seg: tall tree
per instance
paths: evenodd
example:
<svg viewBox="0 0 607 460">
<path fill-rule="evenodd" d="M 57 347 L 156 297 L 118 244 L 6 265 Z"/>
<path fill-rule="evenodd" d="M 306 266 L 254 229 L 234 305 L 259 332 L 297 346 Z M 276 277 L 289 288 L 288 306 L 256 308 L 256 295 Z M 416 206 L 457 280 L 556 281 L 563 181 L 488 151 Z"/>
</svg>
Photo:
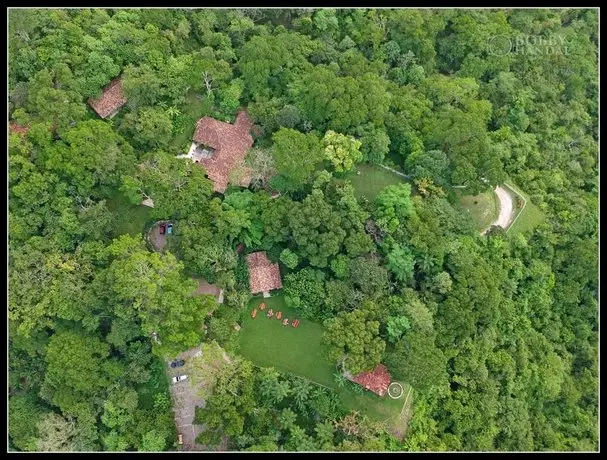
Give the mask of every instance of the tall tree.
<svg viewBox="0 0 607 460">
<path fill-rule="evenodd" d="M 319 167 L 322 162 L 322 150 L 319 138 L 314 133 L 309 133 L 305 134 L 293 129 L 287 128 L 282 128 L 271 137 L 274 143 L 272 149 L 276 171 L 286 180 L 280 184 L 287 190 L 296 190 L 300 188 L 304 185 L 315 170 Z"/>
<path fill-rule="evenodd" d="M 149 253 L 141 239 L 123 235 L 112 243 L 107 249 L 113 260 L 108 268 L 107 281 L 110 287 L 110 297 L 116 300 L 115 315 L 124 319 L 134 319 L 140 323 L 142 332 L 150 338 L 154 333 L 158 340 L 154 344 L 154 348 L 160 355 L 171 356 L 198 344 L 202 335 L 201 326 L 207 314 L 216 308 L 215 298 L 208 296 L 191 296 L 198 285 L 191 278 L 187 278 L 182 274 L 183 264 L 177 261 L 174 255 L 170 254 Z"/>
<path fill-rule="evenodd" d="M 341 312 L 337 317 L 327 320 L 326 324 L 327 330 L 322 340 L 327 345 L 327 353 L 330 359 L 342 362 L 345 369 L 355 375 L 364 371 L 372 370 L 380 361 L 385 349 L 385 343 L 379 336 L 379 323 L 376 319 L 376 306 L 367 300 L 360 309 L 350 312 Z"/>
</svg>

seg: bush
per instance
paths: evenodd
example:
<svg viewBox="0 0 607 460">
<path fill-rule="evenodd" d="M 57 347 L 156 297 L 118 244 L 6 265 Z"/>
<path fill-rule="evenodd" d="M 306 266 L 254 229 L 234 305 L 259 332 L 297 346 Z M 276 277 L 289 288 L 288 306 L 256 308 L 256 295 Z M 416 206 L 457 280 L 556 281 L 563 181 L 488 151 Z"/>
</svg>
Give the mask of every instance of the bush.
<svg viewBox="0 0 607 460">
<path fill-rule="evenodd" d="M 280 260 L 284 265 L 290 269 L 292 269 L 296 268 L 299 262 L 299 258 L 298 258 L 297 254 L 288 249 L 284 249 L 280 254 Z"/>
<path fill-rule="evenodd" d="M 250 289 L 249 284 L 249 275 L 248 266 L 244 258 L 245 257 L 239 257 L 235 271 L 236 285 L 237 289 L 242 290 L 248 291 Z"/>
<path fill-rule="evenodd" d="M 322 419 L 334 419 L 339 418 L 348 412 L 341 402 L 336 392 L 322 387 L 318 387 L 313 390 L 309 405 Z"/>
</svg>

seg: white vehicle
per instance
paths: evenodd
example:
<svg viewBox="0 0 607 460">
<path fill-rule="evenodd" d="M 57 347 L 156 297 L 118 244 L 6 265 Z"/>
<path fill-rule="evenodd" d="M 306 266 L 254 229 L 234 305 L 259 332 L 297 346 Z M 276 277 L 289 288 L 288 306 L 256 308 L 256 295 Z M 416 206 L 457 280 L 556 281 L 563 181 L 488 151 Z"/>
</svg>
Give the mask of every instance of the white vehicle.
<svg viewBox="0 0 607 460">
<path fill-rule="evenodd" d="M 177 376 L 172 378 L 172 382 L 175 383 L 186 380 L 187 379 L 187 375 L 180 375 L 182 376 Z"/>
</svg>

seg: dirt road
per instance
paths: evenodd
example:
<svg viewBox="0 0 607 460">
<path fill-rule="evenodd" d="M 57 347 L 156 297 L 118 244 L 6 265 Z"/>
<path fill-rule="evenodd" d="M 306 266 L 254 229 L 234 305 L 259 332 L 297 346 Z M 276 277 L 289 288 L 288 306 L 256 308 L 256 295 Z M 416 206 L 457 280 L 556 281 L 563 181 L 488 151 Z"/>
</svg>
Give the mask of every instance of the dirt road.
<svg viewBox="0 0 607 460">
<path fill-rule="evenodd" d="M 513 197 L 507 190 L 499 186 L 495 187 L 495 192 L 500 202 L 500 209 L 498 217 L 483 233 L 483 234 L 487 232 L 491 226 L 499 226 L 505 229 L 507 229 L 512 222 L 515 215 L 515 210 L 514 206 Z"/>
<path fill-rule="evenodd" d="M 493 224 L 501 227 L 505 229 L 509 226 L 513 219 L 514 215 L 514 209 L 513 198 L 511 194 L 502 187 L 498 186 L 495 190 L 496 195 L 497 194 L 500 201 L 500 212 L 497 220 Z"/>
</svg>

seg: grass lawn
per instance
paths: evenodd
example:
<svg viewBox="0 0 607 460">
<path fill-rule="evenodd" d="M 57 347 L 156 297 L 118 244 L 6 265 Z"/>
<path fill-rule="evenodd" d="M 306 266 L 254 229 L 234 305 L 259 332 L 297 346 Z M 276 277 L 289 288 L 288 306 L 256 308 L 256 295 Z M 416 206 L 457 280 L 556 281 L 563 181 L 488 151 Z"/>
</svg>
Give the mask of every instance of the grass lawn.
<svg viewBox="0 0 607 460">
<path fill-rule="evenodd" d="M 478 231 L 484 231 L 490 224 L 496 220 L 499 214 L 499 201 L 497 196 L 493 190 L 475 195 L 465 195 L 457 191 L 458 198 L 457 207 L 471 216 Z"/>
<path fill-rule="evenodd" d="M 284 372 L 290 372 L 300 375 L 327 386 L 333 385 L 333 378 L 334 366 L 322 355 L 321 340 L 324 330 L 323 326 L 305 319 L 301 319 L 295 312 L 287 307 L 283 295 L 265 299 L 258 297 L 252 299 L 242 323 L 240 342 L 240 354 L 249 359 L 259 366 L 268 367 L 272 366 Z M 265 316 L 269 309 L 283 312 L 282 320 L 300 318 L 299 327 L 283 326 L 282 321 L 274 318 L 269 319 Z M 264 311 L 258 310 L 258 315 L 254 320 L 249 312 L 263 302 L 267 305 Z"/>
<path fill-rule="evenodd" d="M 192 141 L 192 137 L 195 129 L 196 122 L 204 116 L 212 114 L 212 104 L 207 97 L 190 91 L 186 96 L 186 102 L 182 109 L 182 113 L 173 120 L 174 128 L 174 134 L 169 146 L 169 150 L 173 153 L 178 154 L 184 154 L 188 151 Z"/>
<path fill-rule="evenodd" d="M 115 232 L 116 236 L 124 234 L 137 235 L 142 233 L 148 220 L 149 216 L 150 208 L 146 206 L 138 205 L 131 205 L 124 196 L 118 193 L 106 202 L 107 209 L 114 215 L 116 220 L 115 225 Z"/>
<path fill-rule="evenodd" d="M 387 397 L 380 397 L 366 391 L 362 394 L 357 394 L 346 387 L 339 388 L 333 378 L 333 373 L 337 372 L 335 366 L 324 357 L 321 343 L 324 327 L 317 323 L 300 318 L 299 328 L 282 325 L 282 320 L 268 319 L 266 313 L 270 308 L 283 313 L 282 319 L 287 318 L 291 319 L 299 317 L 295 312 L 287 307 L 281 294 L 267 299 L 257 297 L 252 299 L 243 319 L 240 334 L 240 354 L 260 367 L 273 367 L 282 372 L 290 372 L 332 389 L 337 393 L 345 407 L 359 411 L 377 420 L 396 419 L 400 413 L 404 402 L 404 398 L 396 400 Z M 262 302 L 267 303 L 264 311 L 259 310 L 254 320 L 249 313 Z"/>
<path fill-rule="evenodd" d="M 539 207 L 532 203 L 529 196 L 523 192 L 517 187 L 512 184 L 513 183 L 509 181 L 504 183 L 521 195 L 527 200 L 527 204 L 523 210 L 508 230 L 508 235 L 514 235 L 518 233 L 530 231 L 545 220 L 545 215 Z"/>
<path fill-rule="evenodd" d="M 371 202 L 374 202 L 376 197 L 382 189 L 389 185 L 398 184 L 405 181 L 403 178 L 384 169 L 374 165 L 368 164 L 360 164 L 355 167 L 360 174 L 353 173 L 347 176 L 347 179 L 350 180 L 355 190 L 355 195 L 358 200 L 364 197 Z"/>
<path fill-rule="evenodd" d="M 165 369 L 165 365 L 162 361 L 155 357 L 154 356 L 152 364 L 150 367 L 151 372 L 150 379 L 145 383 L 140 385 L 137 391 L 139 396 L 139 401 L 142 407 L 148 409 L 153 409 L 154 405 L 154 396 L 159 393 L 164 394 L 168 397 L 169 395 L 169 384 Z"/>
</svg>

